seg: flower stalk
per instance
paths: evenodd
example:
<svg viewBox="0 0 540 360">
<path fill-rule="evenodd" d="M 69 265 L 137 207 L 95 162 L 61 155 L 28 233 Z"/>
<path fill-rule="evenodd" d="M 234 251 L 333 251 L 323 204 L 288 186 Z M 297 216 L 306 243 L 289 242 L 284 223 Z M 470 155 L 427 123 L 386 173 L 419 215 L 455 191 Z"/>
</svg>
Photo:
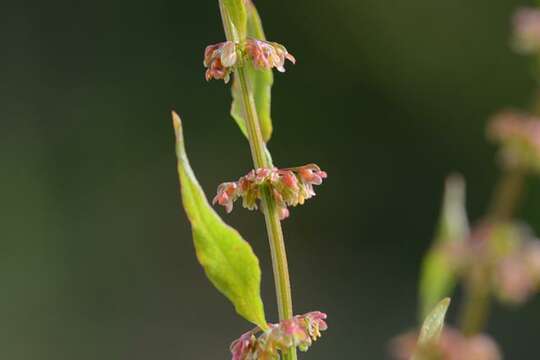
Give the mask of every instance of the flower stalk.
<svg viewBox="0 0 540 360">
<path fill-rule="evenodd" d="M 263 196 L 261 200 L 261 209 L 264 215 L 270 247 L 279 316 L 280 321 L 292 319 L 293 313 L 291 290 L 286 252 L 279 211 L 269 189 L 263 189 Z M 246 119 L 246 126 L 251 153 L 255 168 L 269 168 L 273 166 L 266 152 L 266 145 L 263 138 L 253 96 L 248 85 L 249 80 L 245 70 L 242 66 L 238 66 L 234 74 L 239 80 Z M 235 33 L 226 10 L 220 0 L 220 9 L 226 37 L 229 41 L 239 41 Z M 292 347 L 283 354 L 284 360 L 297 360 L 296 348 Z"/>
<path fill-rule="evenodd" d="M 491 305 L 490 276 L 491 269 L 486 265 L 478 267 L 470 276 L 465 283 L 465 291 L 464 300 L 460 315 L 460 325 L 462 333 L 468 337 L 474 336 L 480 333 L 486 325 L 489 315 Z M 520 198 L 523 191 L 525 175 L 523 170 L 519 167 L 505 169 L 495 189 L 493 197 L 493 201 L 487 217 L 488 221 L 494 223 L 502 223 L 511 220 L 519 203 Z"/>
</svg>

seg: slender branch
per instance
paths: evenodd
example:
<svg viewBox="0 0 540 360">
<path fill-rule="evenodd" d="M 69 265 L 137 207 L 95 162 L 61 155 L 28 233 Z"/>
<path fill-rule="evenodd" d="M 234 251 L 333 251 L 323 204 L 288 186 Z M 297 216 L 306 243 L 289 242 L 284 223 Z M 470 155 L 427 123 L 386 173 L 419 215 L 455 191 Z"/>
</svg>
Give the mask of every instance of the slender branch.
<svg viewBox="0 0 540 360">
<path fill-rule="evenodd" d="M 280 321 L 293 318 L 292 299 L 286 252 L 282 228 L 279 216 L 279 210 L 269 189 L 265 189 L 261 203 L 261 209 L 264 215 L 271 253 L 278 308 Z M 245 115 L 246 126 L 250 148 L 255 168 L 268 168 L 273 166 L 266 153 L 267 149 L 262 134 L 253 96 L 248 85 L 249 80 L 245 70 L 241 65 L 236 70 L 235 75 L 240 84 Z M 226 35 L 228 40 L 239 41 L 233 38 L 235 36 L 227 12 L 220 0 L 220 8 Z M 287 353 L 283 354 L 284 360 L 297 360 L 296 348 L 291 348 Z"/>
</svg>

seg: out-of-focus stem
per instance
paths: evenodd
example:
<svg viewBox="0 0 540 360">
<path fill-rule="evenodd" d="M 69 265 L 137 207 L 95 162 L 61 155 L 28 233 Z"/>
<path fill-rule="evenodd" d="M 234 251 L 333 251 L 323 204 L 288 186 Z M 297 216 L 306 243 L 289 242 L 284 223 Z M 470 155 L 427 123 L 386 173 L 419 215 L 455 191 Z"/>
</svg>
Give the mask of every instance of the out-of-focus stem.
<svg viewBox="0 0 540 360">
<path fill-rule="evenodd" d="M 465 298 L 463 306 L 461 310 L 460 323 L 461 330 L 464 335 L 468 337 L 480 333 L 485 326 L 488 319 L 488 315 L 490 306 L 490 295 L 488 269 L 482 267 L 473 272 L 465 284 Z"/>
<path fill-rule="evenodd" d="M 482 331 L 487 322 L 490 308 L 490 281 L 489 277 L 490 269 L 485 266 L 481 266 L 472 270 L 472 272 L 466 281 L 464 301 L 460 316 L 460 324 L 462 332 L 466 336 L 472 336 L 477 334 Z M 523 191 L 525 178 L 523 170 L 518 168 L 505 170 L 495 189 L 491 206 L 487 216 L 487 221 L 494 224 L 500 223 L 511 220 L 519 203 L 519 200 Z"/>
<path fill-rule="evenodd" d="M 292 299 L 286 252 L 282 228 L 279 214 L 279 210 L 269 189 L 265 189 L 263 195 L 261 203 L 261 209 L 264 215 L 271 253 L 278 308 L 280 321 L 293 318 Z M 263 138 L 253 96 L 248 85 L 249 80 L 245 70 L 241 65 L 236 70 L 235 74 L 240 85 L 245 115 L 246 127 L 248 135 L 248 139 L 255 168 L 268 168 L 273 166 L 270 161 L 266 153 L 266 145 Z M 239 41 L 235 37 L 228 15 L 221 1 L 220 2 L 220 8 L 226 35 L 228 40 Z M 292 348 L 287 353 L 283 354 L 283 360 L 297 360 L 296 348 Z"/>
<path fill-rule="evenodd" d="M 524 171 L 519 168 L 514 168 L 505 171 L 496 187 L 492 204 L 488 214 L 488 220 L 495 222 L 500 222 L 510 220 L 519 204 L 519 200 L 523 191 L 524 183 Z"/>
</svg>

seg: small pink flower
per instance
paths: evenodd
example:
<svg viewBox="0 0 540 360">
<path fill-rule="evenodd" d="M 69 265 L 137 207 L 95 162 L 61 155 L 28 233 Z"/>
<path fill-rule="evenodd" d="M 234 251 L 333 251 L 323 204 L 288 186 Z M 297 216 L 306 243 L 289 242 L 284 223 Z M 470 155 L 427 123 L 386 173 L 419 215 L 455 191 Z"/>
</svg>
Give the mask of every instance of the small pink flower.
<svg viewBox="0 0 540 360">
<path fill-rule="evenodd" d="M 298 180 L 294 173 L 292 171 L 288 170 L 281 170 L 279 173 L 282 179 L 283 184 L 287 187 L 295 191 L 298 187 Z"/>
<path fill-rule="evenodd" d="M 318 166 L 314 164 L 309 164 L 304 166 L 297 168 L 298 173 L 302 180 L 307 184 L 320 185 L 327 176 L 326 172 L 320 170 Z"/>
<path fill-rule="evenodd" d="M 327 323 L 325 322 L 327 315 L 319 311 L 315 311 L 303 315 L 307 322 L 308 326 L 308 332 L 311 338 L 315 340 L 321 336 L 320 330 L 321 331 L 327 330 Z"/>
<path fill-rule="evenodd" d="M 294 64 L 296 61 L 294 57 L 290 54 L 288 52 L 284 46 L 274 42 L 270 42 L 262 40 L 252 39 L 251 38 L 246 40 L 246 50 L 248 55 L 252 60 L 255 67 L 262 69 L 270 69 L 274 67 L 281 72 L 285 72 L 284 64 L 286 59 Z"/>
<path fill-rule="evenodd" d="M 226 208 L 227 213 L 231 212 L 233 208 L 233 204 L 236 199 L 238 186 L 235 182 L 227 182 L 219 185 L 217 193 L 213 200 L 213 204 L 218 203 Z"/>
<path fill-rule="evenodd" d="M 204 56 L 204 66 L 207 68 L 205 76 L 207 81 L 213 79 L 223 79 L 226 84 L 229 80 L 231 71 L 232 72 L 233 68 L 237 62 L 238 57 L 235 43 L 231 41 L 226 41 L 224 42 L 207 46 Z"/>
<path fill-rule="evenodd" d="M 232 356 L 232 360 L 247 360 L 252 359 L 248 356 L 255 350 L 256 338 L 253 333 L 253 331 L 249 331 L 241 336 L 240 338 L 236 340 L 231 344 L 230 349 Z"/>
</svg>

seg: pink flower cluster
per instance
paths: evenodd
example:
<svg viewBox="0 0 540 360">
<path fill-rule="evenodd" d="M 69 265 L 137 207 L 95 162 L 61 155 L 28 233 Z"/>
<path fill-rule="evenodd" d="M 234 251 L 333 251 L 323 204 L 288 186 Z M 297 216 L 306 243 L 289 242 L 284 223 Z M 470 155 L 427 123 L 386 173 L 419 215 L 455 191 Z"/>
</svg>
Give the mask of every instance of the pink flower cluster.
<svg viewBox="0 0 540 360">
<path fill-rule="evenodd" d="M 528 54 L 535 53 L 540 51 L 540 10 L 528 7 L 524 7 L 517 10 L 513 18 L 514 36 L 513 43 L 514 41 L 514 47 L 519 53 Z"/>
<path fill-rule="evenodd" d="M 327 330 L 327 325 L 325 321 L 327 317 L 323 312 L 316 311 L 301 315 L 296 316 L 292 319 L 283 321 L 277 324 L 269 324 L 269 329 L 263 332 L 257 338 L 256 334 L 261 330 L 257 328 L 246 333 L 232 343 L 230 348 L 232 356 L 232 360 L 271 360 L 280 359 L 280 352 L 283 353 L 289 349 L 298 347 L 302 351 L 307 351 L 314 341 L 321 337 L 321 331 Z"/>
<path fill-rule="evenodd" d="M 288 206 L 302 205 L 305 201 L 315 195 L 313 185 L 320 185 L 327 176 L 326 172 L 322 171 L 316 164 L 309 164 L 300 167 L 279 169 L 277 168 L 261 168 L 253 170 L 235 182 L 227 182 L 218 186 L 217 193 L 213 200 L 213 204 L 218 204 L 224 206 L 227 212 L 231 212 L 233 208 L 233 204 L 238 198 L 242 198 L 243 206 L 251 210 L 257 209 L 257 201 L 262 199 L 264 189 L 268 189 L 276 202 L 280 210 L 280 218 L 285 220 L 289 215 Z"/>
<path fill-rule="evenodd" d="M 509 303 L 522 303 L 526 301 L 540 289 L 540 241 L 534 238 L 530 231 L 522 225 L 513 223 L 505 223 L 497 224 L 485 223 L 477 227 L 466 241 L 441 248 L 455 266 L 457 275 L 467 277 L 483 269 L 488 271 L 490 285 L 494 293 L 501 301 Z"/>
<path fill-rule="evenodd" d="M 226 83 L 230 80 L 230 75 L 234 70 L 235 66 L 245 60 L 251 61 L 256 69 L 270 69 L 275 68 L 281 72 L 285 71 L 284 64 L 286 59 L 294 63 L 296 62 L 295 58 L 289 53 L 283 45 L 273 42 L 248 38 L 243 47 L 231 41 L 227 41 L 212 45 L 206 46 L 203 65 L 207 68 L 205 76 L 207 81 L 214 79 L 223 79 Z"/>
<path fill-rule="evenodd" d="M 493 117 L 488 127 L 488 136 L 493 140 L 499 142 L 503 145 L 502 152 L 502 157 L 505 165 L 512 167 L 522 167 L 533 170 L 540 171 L 540 118 L 530 115 L 511 110 L 507 110 Z"/>
<path fill-rule="evenodd" d="M 423 359 L 460 360 L 500 360 L 502 357 L 498 347 L 494 341 L 487 335 L 481 334 L 470 337 L 465 337 L 456 329 L 445 327 L 439 342 L 435 347 L 426 349 L 427 354 L 421 354 Z M 394 359 L 399 360 L 410 360 L 416 349 L 418 332 L 409 332 L 399 336 L 392 341 L 390 350 Z"/>
</svg>

